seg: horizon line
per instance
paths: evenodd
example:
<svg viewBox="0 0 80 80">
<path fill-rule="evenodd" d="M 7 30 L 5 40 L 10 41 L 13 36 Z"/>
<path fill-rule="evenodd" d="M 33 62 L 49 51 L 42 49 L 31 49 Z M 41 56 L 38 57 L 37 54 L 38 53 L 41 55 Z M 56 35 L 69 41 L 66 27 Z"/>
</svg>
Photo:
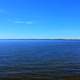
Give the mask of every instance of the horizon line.
<svg viewBox="0 0 80 80">
<path fill-rule="evenodd" d="M 46 39 L 40 38 L 41 39 L 37 38 L 33 39 L 35 38 L 30 39 L 32 38 L 28 39 L 20 39 L 22 38 L 17 39 L 17 38 L 12 39 L 8 38 L 10 39 L 0 39 L 1 40 L 80 40 L 80 39 L 75 39 L 77 38 L 72 39 L 68 38 L 70 39 L 65 38 L 67 39 L 63 38 L 65 39 L 61 38 L 63 39 L 57 39 L 59 38 L 55 39 L 57 38 L 52 39 L 44 38 Z"/>
</svg>

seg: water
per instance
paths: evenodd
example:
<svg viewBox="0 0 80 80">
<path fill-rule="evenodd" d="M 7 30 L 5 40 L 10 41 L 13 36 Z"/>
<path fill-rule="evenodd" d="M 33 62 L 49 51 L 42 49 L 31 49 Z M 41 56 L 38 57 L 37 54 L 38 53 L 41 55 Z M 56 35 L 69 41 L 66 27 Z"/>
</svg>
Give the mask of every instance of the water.
<svg viewBox="0 0 80 80">
<path fill-rule="evenodd" d="M 19 77 L 28 77 L 41 78 L 52 79 L 56 77 L 57 78 L 65 76 L 76 75 L 80 75 L 80 41 L 78 40 L 0 40 L 0 77 L 14 77 L 18 76 Z"/>
</svg>

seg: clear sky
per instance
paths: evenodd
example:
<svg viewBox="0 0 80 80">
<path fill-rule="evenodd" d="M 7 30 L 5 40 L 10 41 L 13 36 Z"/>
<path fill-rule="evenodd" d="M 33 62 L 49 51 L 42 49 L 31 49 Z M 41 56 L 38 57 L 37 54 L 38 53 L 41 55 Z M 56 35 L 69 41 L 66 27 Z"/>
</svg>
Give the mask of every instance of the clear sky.
<svg viewBox="0 0 80 80">
<path fill-rule="evenodd" d="M 54 39 L 57 38 L 65 38 L 63 39 L 68 38 L 76 38 L 74 39 L 80 38 L 80 0 L 0 0 L 0 39 L 12 39 L 16 38 L 20 39 L 24 38 L 22 39 L 39 38 L 50 38 L 48 39 L 52 38 Z"/>
</svg>

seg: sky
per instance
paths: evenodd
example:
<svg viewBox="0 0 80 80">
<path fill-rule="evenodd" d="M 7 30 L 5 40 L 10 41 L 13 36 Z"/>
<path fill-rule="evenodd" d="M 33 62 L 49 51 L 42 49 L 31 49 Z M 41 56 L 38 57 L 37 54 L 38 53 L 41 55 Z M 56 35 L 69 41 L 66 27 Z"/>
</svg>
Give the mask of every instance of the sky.
<svg viewBox="0 0 80 80">
<path fill-rule="evenodd" d="M 80 0 L 0 0 L 0 39 L 80 39 Z"/>
</svg>

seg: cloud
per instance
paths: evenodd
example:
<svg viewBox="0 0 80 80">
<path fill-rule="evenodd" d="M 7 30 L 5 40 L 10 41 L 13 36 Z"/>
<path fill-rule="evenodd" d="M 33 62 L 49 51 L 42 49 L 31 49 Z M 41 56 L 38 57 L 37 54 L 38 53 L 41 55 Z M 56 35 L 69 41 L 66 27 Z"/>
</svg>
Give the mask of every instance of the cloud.
<svg viewBox="0 0 80 80">
<path fill-rule="evenodd" d="M 27 21 L 26 24 L 32 24 L 32 21 Z"/>
<path fill-rule="evenodd" d="M 6 14 L 6 11 L 4 9 L 0 9 L 0 13 L 2 14 Z"/>
<path fill-rule="evenodd" d="M 15 23 L 17 23 L 22 24 L 26 22 L 22 21 L 15 21 Z"/>
<path fill-rule="evenodd" d="M 21 20 L 21 18 L 19 19 L 15 18 L 17 19 L 8 19 L 9 22 L 16 24 L 22 24 L 29 25 L 33 24 L 33 21 L 29 20 Z"/>
<path fill-rule="evenodd" d="M 32 24 L 34 22 L 30 21 L 14 21 L 14 23 L 21 24 Z"/>
</svg>

